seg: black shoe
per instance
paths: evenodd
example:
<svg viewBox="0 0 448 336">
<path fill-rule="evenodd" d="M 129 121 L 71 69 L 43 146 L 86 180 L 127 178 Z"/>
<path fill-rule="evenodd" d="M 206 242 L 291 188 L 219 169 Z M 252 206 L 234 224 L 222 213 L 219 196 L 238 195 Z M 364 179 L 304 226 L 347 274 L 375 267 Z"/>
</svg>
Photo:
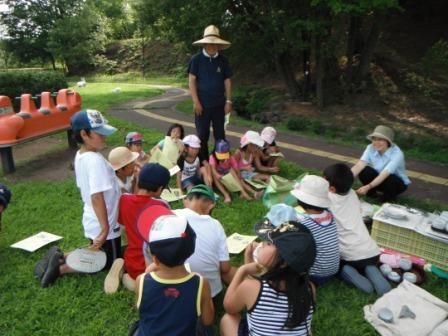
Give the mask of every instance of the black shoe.
<svg viewBox="0 0 448 336">
<path fill-rule="evenodd" d="M 48 265 L 41 279 L 41 287 L 44 288 L 53 283 L 54 283 L 59 276 L 60 274 L 59 268 L 60 264 L 60 260 L 63 256 L 62 252 L 57 252 L 50 256 L 50 258 L 48 262 Z"/>
<path fill-rule="evenodd" d="M 47 254 L 41 260 L 36 263 L 34 270 L 34 276 L 38 279 L 40 280 L 45 272 L 47 268 L 51 256 L 57 252 L 62 253 L 58 246 L 52 246 L 47 252 Z"/>
</svg>

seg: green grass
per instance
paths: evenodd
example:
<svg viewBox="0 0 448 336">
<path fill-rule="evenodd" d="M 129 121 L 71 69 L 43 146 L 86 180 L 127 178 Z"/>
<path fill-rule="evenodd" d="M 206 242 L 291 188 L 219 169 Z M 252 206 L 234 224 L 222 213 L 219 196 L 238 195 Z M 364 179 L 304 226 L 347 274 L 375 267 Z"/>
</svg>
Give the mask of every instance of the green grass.
<svg viewBox="0 0 448 336">
<path fill-rule="evenodd" d="M 44 254 L 49 247 L 30 253 L 10 248 L 10 244 L 41 231 L 46 231 L 65 237 L 58 243 L 64 251 L 86 245 L 81 222 L 82 204 L 73 176 L 62 182 L 20 182 L 10 186 L 13 192 L 13 201 L 3 217 L 3 230 L 0 234 L 0 304 L 1 310 L 0 335 L 126 335 L 128 326 L 139 317 L 133 306 L 133 294 L 123 289 L 116 294 L 108 296 L 103 293 L 104 273 L 92 275 L 71 275 L 60 279 L 50 288 L 42 289 L 32 275 L 34 265 Z M 376 295 L 367 295 L 348 287 L 336 279 L 317 291 L 317 310 L 313 319 L 313 335 L 376 335 L 375 331 L 363 318 L 363 306 L 376 300 Z M 127 86 L 123 84 L 90 84 L 82 90 L 83 106 L 106 111 L 108 107 L 124 101 L 155 95 L 159 91 L 143 86 Z M 220 220 L 228 234 L 236 231 L 243 234 L 253 234 L 253 224 L 263 217 L 266 211 L 260 201 L 242 201 L 235 194 L 234 201 L 228 207 L 219 202 L 212 215 Z M 136 130 L 143 133 L 148 150 L 163 136 L 163 132 L 150 129 L 114 118 L 109 118 L 111 124 L 119 128 L 118 134 L 108 138 L 109 148 L 121 144 L 127 131 Z M 445 301 L 448 301 L 448 282 L 430 276 L 422 287 Z M 282 175 L 293 179 L 302 173 L 303 169 L 291 163 L 282 163 Z M 423 204 L 416 202 L 430 212 L 439 206 L 433 203 Z M 111 89 L 119 85 L 123 91 L 119 95 L 111 94 Z M 232 256 L 232 263 L 237 266 L 241 261 L 241 256 Z M 217 307 L 217 323 L 223 308 Z M 172 207 L 180 207 L 179 201 Z"/>
</svg>

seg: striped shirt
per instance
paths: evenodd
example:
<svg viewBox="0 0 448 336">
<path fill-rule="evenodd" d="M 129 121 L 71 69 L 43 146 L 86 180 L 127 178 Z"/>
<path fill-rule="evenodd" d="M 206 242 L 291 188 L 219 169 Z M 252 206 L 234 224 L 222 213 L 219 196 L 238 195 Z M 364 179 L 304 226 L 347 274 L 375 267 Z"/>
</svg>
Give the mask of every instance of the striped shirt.
<svg viewBox="0 0 448 336">
<path fill-rule="evenodd" d="M 311 335 L 311 323 L 313 312 L 313 307 L 311 307 L 306 320 L 296 327 L 292 329 L 283 328 L 288 315 L 288 300 L 286 295 L 272 288 L 266 280 L 261 280 L 261 286 L 259 295 L 252 309 L 247 312 L 247 320 L 249 332 L 249 335 L 254 336 L 290 335 L 298 336 Z"/>
<path fill-rule="evenodd" d="M 310 276 L 325 277 L 335 275 L 338 271 L 339 267 L 340 257 L 337 229 L 335 220 L 331 212 L 325 210 L 322 214 L 316 215 L 303 215 L 299 217 L 299 221 L 311 231 L 316 242 L 316 247 L 317 253 L 315 262 L 310 269 Z"/>
</svg>

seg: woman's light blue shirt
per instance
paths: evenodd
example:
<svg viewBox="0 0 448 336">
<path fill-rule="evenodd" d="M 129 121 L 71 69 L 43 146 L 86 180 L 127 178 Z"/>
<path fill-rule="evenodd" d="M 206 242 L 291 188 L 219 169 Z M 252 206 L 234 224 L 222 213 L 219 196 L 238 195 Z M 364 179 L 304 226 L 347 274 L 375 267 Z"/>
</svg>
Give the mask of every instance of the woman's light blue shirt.
<svg viewBox="0 0 448 336">
<path fill-rule="evenodd" d="M 406 174 L 405 165 L 404 154 L 397 145 L 393 144 L 388 149 L 385 153 L 381 155 L 373 146 L 372 144 L 369 144 L 365 150 L 360 160 L 365 162 L 372 167 L 379 173 L 385 170 L 392 174 L 397 175 L 404 183 L 406 185 L 410 184 L 411 182 Z"/>
</svg>

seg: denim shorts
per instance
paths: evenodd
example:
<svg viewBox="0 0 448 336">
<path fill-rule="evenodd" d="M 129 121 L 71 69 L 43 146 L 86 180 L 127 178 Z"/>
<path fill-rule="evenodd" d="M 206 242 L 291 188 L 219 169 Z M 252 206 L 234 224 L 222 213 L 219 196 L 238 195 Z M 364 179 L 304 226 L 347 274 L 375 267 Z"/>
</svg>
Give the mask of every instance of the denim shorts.
<svg viewBox="0 0 448 336">
<path fill-rule="evenodd" d="M 251 171 L 241 170 L 240 172 L 241 178 L 246 180 L 250 180 L 257 175 L 258 175 L 258 173 Z"/>
</svg>

